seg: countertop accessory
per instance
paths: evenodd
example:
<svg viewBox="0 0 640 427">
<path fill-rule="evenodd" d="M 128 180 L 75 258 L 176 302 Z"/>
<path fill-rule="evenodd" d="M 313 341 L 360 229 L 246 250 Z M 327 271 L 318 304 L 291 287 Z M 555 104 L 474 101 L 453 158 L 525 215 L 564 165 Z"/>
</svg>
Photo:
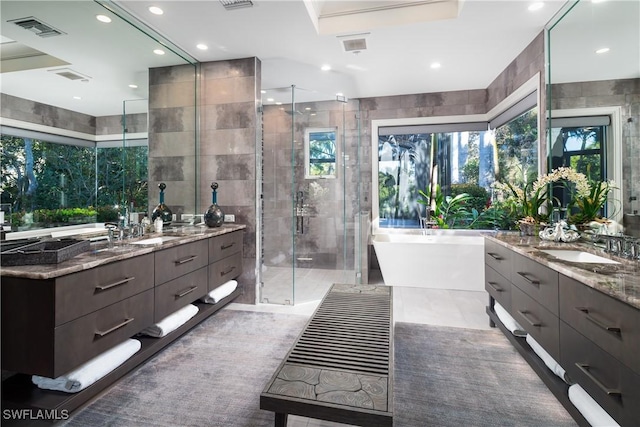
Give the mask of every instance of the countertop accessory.
<svg viewBox="0 0 640 427">
<path fill-rule="evenodd" d="M 220 207 L 218 206 L 217 201 L 217 193 L 218 183 L 213 181 L 211 185 L 212 191 L 212 203 L 204 213 L 204 218 L 205 224 L 209 227 L 217 227 L 221 226 L 224 220 L 224 214 Z"/>
<path fill-rule="evenodd" d="M 161 182 L 158 186 L 160 190 L 159 197 L 159 203 L 152 212 L 152 222 L 155 222 L 156 218 L 161 218 L 165 225 L 170 225 L 172 220 L 172 212 L 169 207 L 165 204 L 164 199 L 164 191 L 166 187 L 165 183 Z"/>
<path fill-rule="evenodd" d="M 572 230 L 568 228 L 567 224 L 564 220 L 560 220 L 552 227 L 548 227 L 543 230 L 539 232 L 539 237 L 543 240 L 559 242 L 574 242 L 580 239 L 580 234 L 576 230 Z"/>
<path fill-rule="evenodd" d="M 48 240 L 23 246 L 6 251 L 2 253 L 2 266 L 8 266 L 31 265 L 44 264 L 56 264 L 67 260 L 81 253 L 88 251 L 91 243 L 87 240 L 69 239 L 59 239 L 57 240 Z"/>
</svg>

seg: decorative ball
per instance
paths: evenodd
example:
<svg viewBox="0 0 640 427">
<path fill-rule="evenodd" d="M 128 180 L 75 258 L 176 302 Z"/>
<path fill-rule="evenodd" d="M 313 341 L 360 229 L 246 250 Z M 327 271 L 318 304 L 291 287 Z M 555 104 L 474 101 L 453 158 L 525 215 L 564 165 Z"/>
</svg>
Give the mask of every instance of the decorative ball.
<svg viewBox="0 0 640 427">
<path fill-rule="evenodd" d="M 151 219 L 153 223 L 157 217 L 161 218 L 164 224 L 167 225 L 171 224 L 172 220 L 172 212 L 168 206 L 162 203 L 158 205 L 153 209 Z"/>
</svg>

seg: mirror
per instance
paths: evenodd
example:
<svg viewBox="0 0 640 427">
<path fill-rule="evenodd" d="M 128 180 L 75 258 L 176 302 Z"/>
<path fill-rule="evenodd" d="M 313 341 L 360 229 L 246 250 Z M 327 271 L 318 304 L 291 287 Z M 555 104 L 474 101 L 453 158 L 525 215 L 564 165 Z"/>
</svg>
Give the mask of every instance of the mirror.
<svg viewBox="0 0 640 427">
<path fill-rule="evenodd" d="M 150 94 L 149 70 L 195 63 L 191 58 L 143 26 L 125 11 L 110 1 L 2 1 L 0 5 L 2 106 L 3 135 L 9 128 L 36 133 L 46 141 L 88 147 L 96 157 L 112 148 L 118 148 L 122 154 L 112 156 L 106 163 L 118 167 L 120 172 L 110 177 L 117 180 L 117 194 L 99 194 L 104 185 L 96 175 L 94 183 L 86 183 L 88 189 L 95 189 L 95 194 L 83 203 L 96 206 L 102 203 L 123 206 L 135 201 L 137 210 L 148 211 L 157 192 L 156 188 L 146 189 L 146 169 L 143 180 L 132 178 L 131 166 L 147 169 L 147 165 L 128 156 L 127 152 L 136 151 L 135 156 L 140 157 L 140 149 L 155 142 L 149 136 L 148 100 L 150 96 L 162 102 L 161 85 L 155 85 L 156 92 Z M 56 181 L 61 195 L 50 199 L 50 207 L 30 202 L 32 209 L 69 207 L 70 176 L 62 171 Z M 146 206 L 141 206 L 140 191 L 147 192 L 149 201 Z M 192 201 L 175 200 L 176 204 L 193 205 Z M 189 180 L 195 185 L 195 170 Z M 195 149 L 195 140 L 187 142 Z M 164 151 L 152 147 L 151 151 Z"/>
<path fill-rule="evenodd" d="M 550 167 L 556 167 L 555 163 L 561 154 L 567 152 L 567 146 L 558 146 L 559 129 L 593 129 L 597 126 L 604 126 L 605 131 L 604 140 L 606 147 L 601 164 L 607 179 L 613 179 L 618 187 L 607 207 L 609 215 L 620 222 L 624 220 L 627 227 L 629 218 L 640 209 L 640 118 L 640 1 L 595 1 L 582 0 L 569 3 L 547 27 L 548 89 L 548 119 Z M 596 149 L 595 144 L 585 148 Z"/>
</svg>

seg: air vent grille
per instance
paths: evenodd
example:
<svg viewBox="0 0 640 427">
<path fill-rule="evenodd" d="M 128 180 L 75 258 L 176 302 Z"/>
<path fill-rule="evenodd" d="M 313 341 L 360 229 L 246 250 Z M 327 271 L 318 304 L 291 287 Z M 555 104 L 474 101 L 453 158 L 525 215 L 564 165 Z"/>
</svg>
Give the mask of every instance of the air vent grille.
<svg viewBox="0 0 640 427">
<path fill-rule="evenodd" d="M 62 69 L 54 69 L 49 71 L 54 73 L 60 76 L 73 81 L 77 81 L 88 82 L 91 77 L 81 74 L 69 68 L 64 68 Z"/>
<path fill-rule="evenodd" d="M 252 7 L 254 5 L 253 4 L 252 0 L 220 0 L 220 2 L 224 7 L 225 9 L 230 10 L 248 7 Z"/>
<path fill-rule="evenodd" d="M 347 52 L 362 51 L 367 49 L 366 40 L 367 39 L 361 38 L 359 39 L 355 39 L 343 40 L 343 45 L 345 52 Z"/>
<path fill-rule="evenodd" d="M 37 19 L 33 17 L 28 17 L 10 21 L 23 28 L 27 30 L 32 32 L 38 36 L 44 38 L 62 35 L 67 34 Z"/>
</svg>

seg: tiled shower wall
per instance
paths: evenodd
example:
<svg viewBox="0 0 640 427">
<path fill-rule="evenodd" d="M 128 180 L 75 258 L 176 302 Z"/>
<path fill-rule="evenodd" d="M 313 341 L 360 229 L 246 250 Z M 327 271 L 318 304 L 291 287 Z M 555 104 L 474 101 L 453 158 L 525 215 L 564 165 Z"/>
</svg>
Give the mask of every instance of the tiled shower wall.
<svg viewBox="0 0 640 427">
<path fill-rule="evenodd" d="M 552 84 L 551 99 L 551 110 L 571 109 L 595 107 L 621 106 L 622 134 L 623 181 L 622 207 L 624 214 L 636 210 L 640 210 L 640 79 L 611 80 L 592 82 L 578 82 L 558 84 Z M 632 207 L 630 199 L 633 195 L 637 199 Z"/>
<path fill-rule="evenodd" d="M 354 270 L 354 226 L 355 214 L 359 211 L 358 196 L 361 177 L 358 172 L 360 151 L 358 135 L 358 101 L 343 103 L 335 101 L 296 103 L 292 152 L 292 124 L 291 105 L 274 106 L 264 106 L 264 146 L 263 150 L 264 170 L 263 182 L 264 202 L 264 261 L 266 265 L 292 266 L 292 232 L 295 236 L 295 254 L 297 267 L 348 270 Z M 335 178 L 323 179 L 305 179 L 304 135 L 307 128 L 332 128 L 336 129 L 338 142 L 337 157 L 337 173 Z M 293 204 L 296 193 L 303 192 L 306 215 L 302 219 L 301 227 L 296 230 L 296 220 L 293 216 Z"/>
</svg>

